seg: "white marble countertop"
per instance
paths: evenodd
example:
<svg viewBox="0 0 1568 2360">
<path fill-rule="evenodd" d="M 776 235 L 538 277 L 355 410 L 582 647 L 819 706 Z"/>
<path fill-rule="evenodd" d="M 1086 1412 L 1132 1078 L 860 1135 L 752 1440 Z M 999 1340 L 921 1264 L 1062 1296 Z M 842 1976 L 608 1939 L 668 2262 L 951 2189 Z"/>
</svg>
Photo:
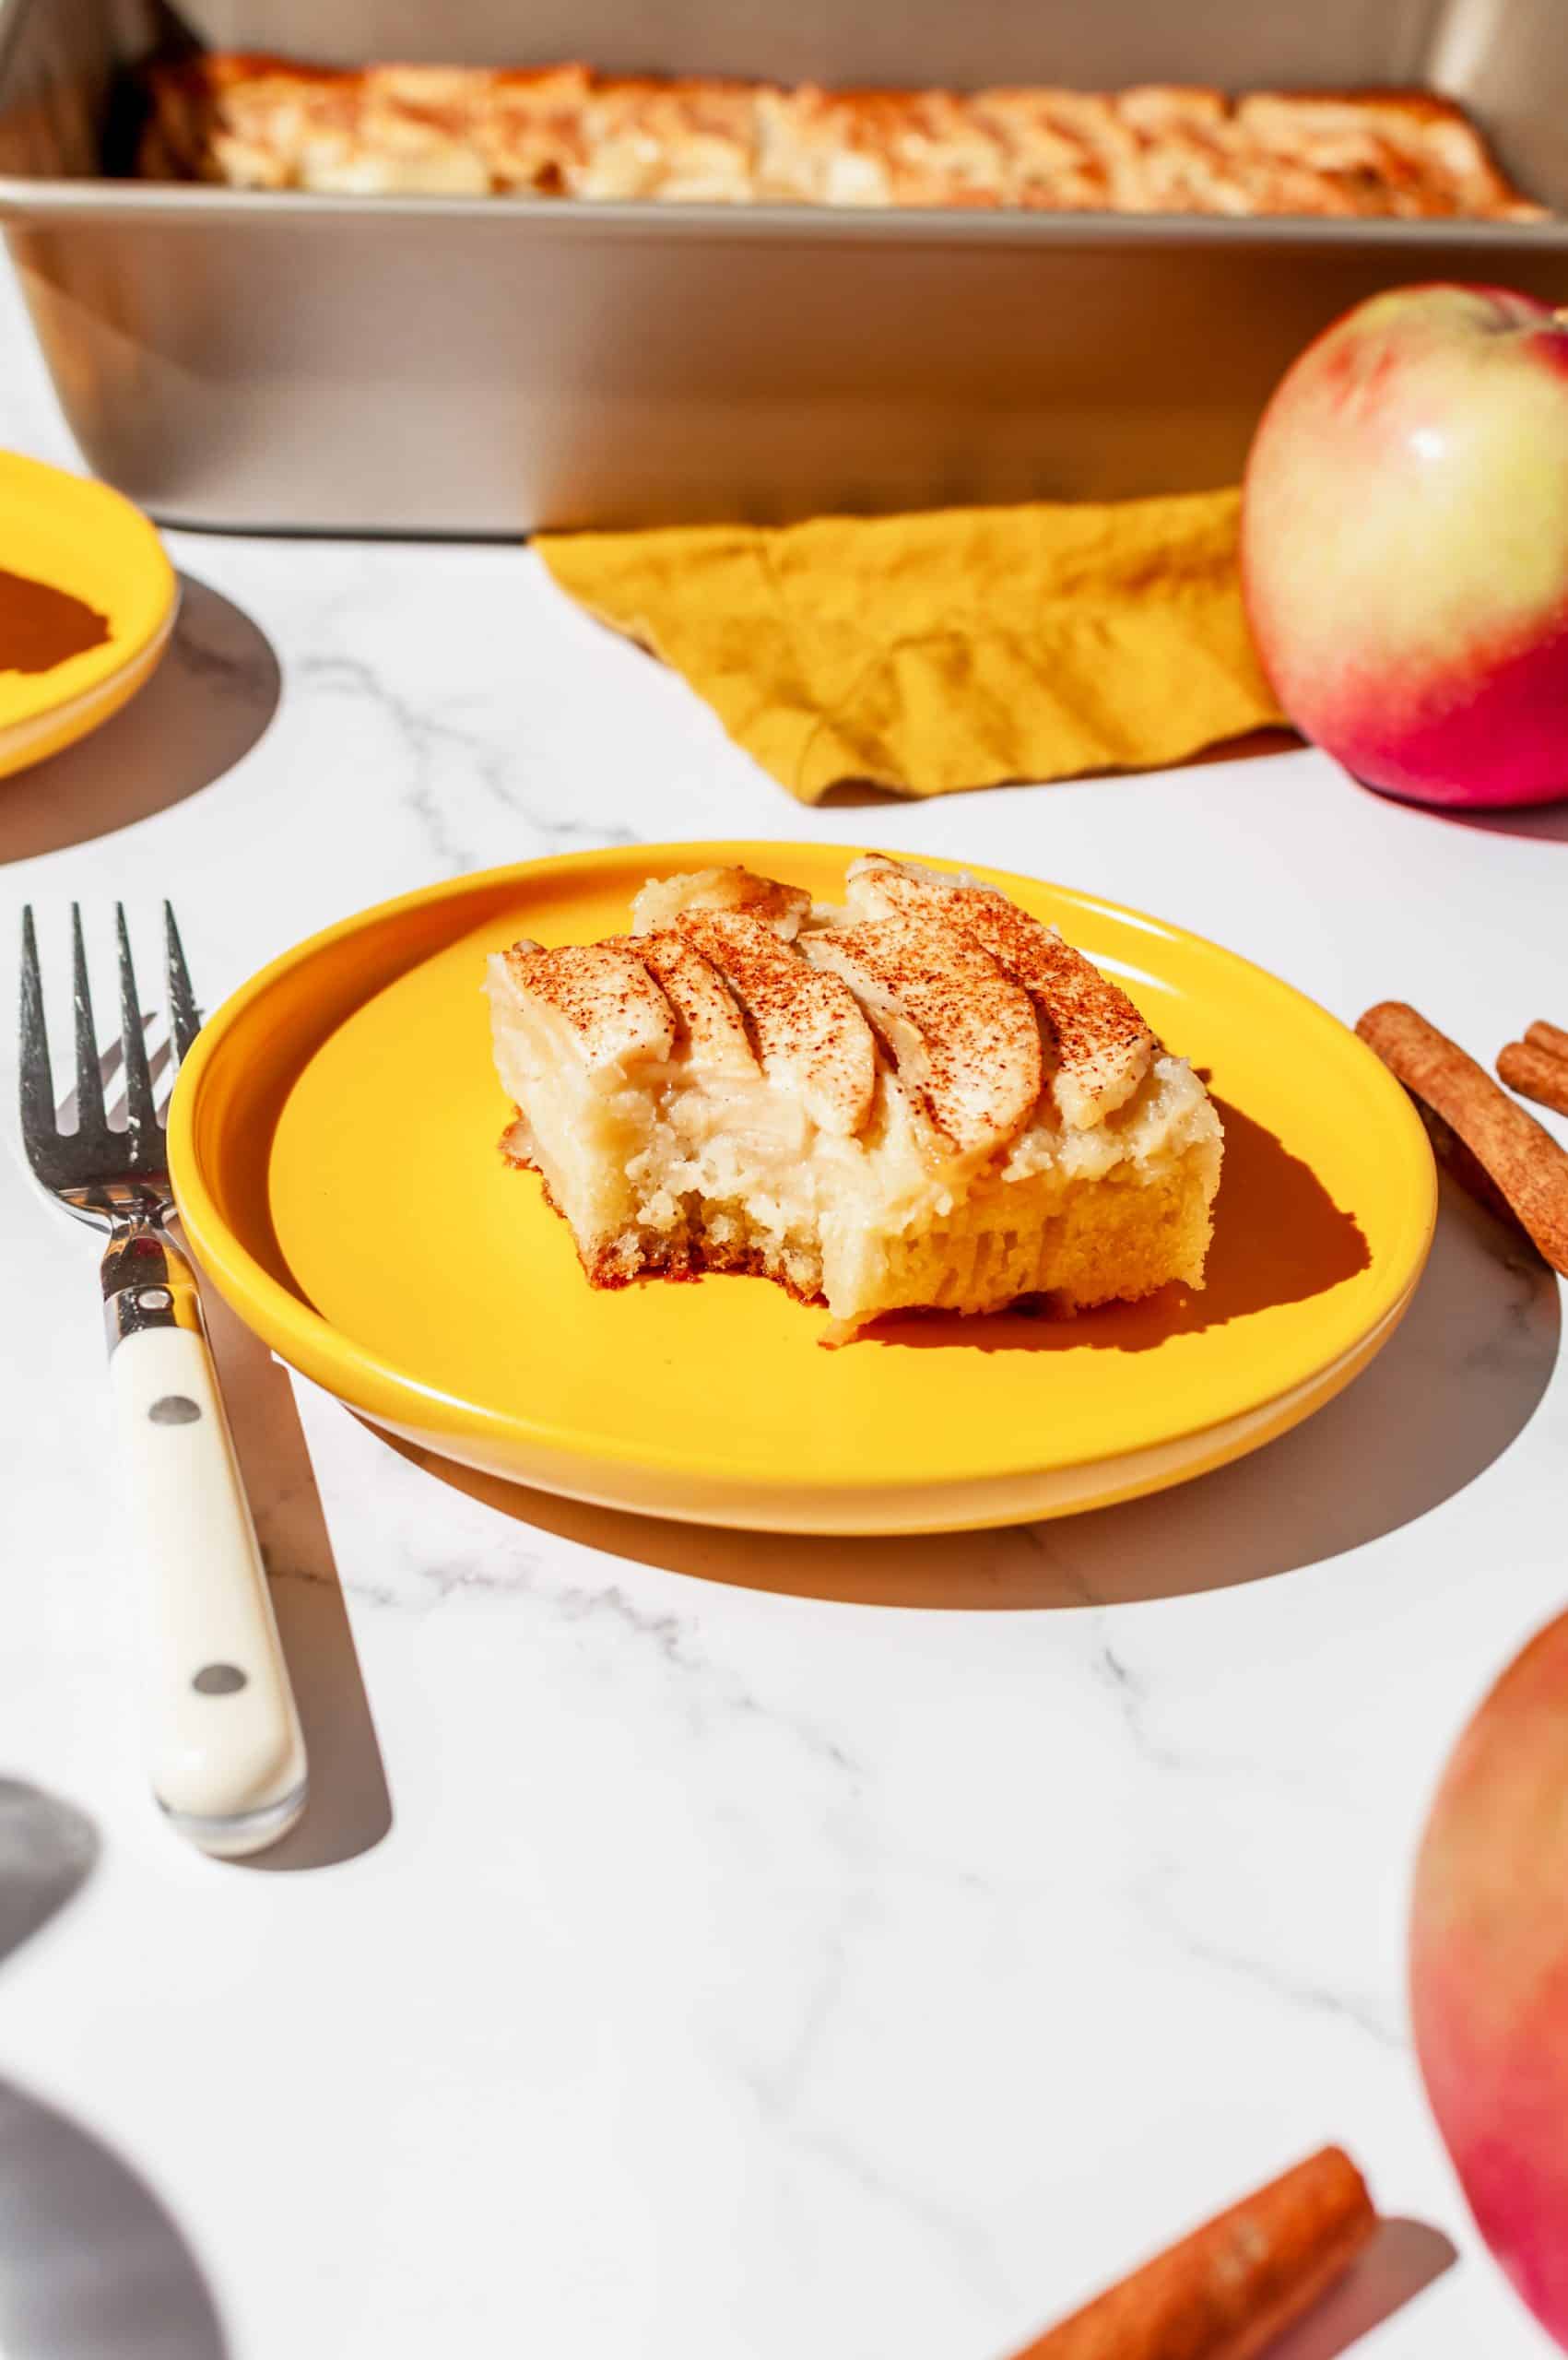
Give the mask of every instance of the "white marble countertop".
<svg viewBox="0 0 1568 2360">
<path fill-rule="evenodd" d="M 1369 1375 L 1313 1422 L 1248 1461 L 1156 1500 L 1022 1531 L 895 1543 L 756 1540 L 660 1526 L 442 1480 L 224 1331 L 236 1418 L 312 1747 L 316 1804 L 300 1835 L 253 1866 L 206 1863 L 164 1832 L 144 1794 L 131 1718 L 91 1247 L 38 1205 L 12 1156 L 0 1158 L 8 1335 L 0 1772 L 65 1798 L 95 1823 L 101 1850 L 78 1895 L 0 1968 L 0 2333 L 6 2349 L 167 2360 L 397 2360 L 525 2353 L 579 2360 L 991 2360 L 1146 2250 L 1329 2138 L 1350 2147 L 1387 2212 L 1453 2237 L 1458 2264 L 1432 2277 L 1436 2239 L 1404 2231 L 1293 2360 L 1323 2360 L 1370 2318 L 1366 2360 L 1523 2360 L 1546 2349 L 1477 2241 L 1426 2111 L 1407 2035 L 1401 1951 L 1408 1868 L 1435 1772 L 1482 1685 L 1567 1593 L 1559 1287 L 1453 1197 L 1416 1309 Z M 1405 995 L 1484 1055 L 1537 1014 L 1563 1015 L 1568 810 L 1472 827 L 1397 808 L 1305 751 L 1139 778 L 806 813 L 741 756 L 678 682 L 568 608 L 527 553 L 499 547 L 318 544 L 181 535 L 185 620 L 160 677 L 92 742 L 0 787 L 1 939 L 29 897 L 57 942 L 67 901 L 125 898 L 150 955 L 159 897 L 172 894 L 206 1004 L 307 930 L 430 878 L 578 844 L 712 834 L 874 839 L 1048 874 L 1171 915 L 1268 964 L 1350 1020 L 1375 997 Z M 106 2225 L 78 2239 L 73 2295 L 100 2340 L 11 2342 L 41 2248 L 18 2248 L 15 2205 L 41 2123 L 78 2160 L 101 2141 L 136 2177 L 85 2173 Z M 70 461 L 69 445 L 7 282 L 0 306 L 0 442 Z"/>
</svg>

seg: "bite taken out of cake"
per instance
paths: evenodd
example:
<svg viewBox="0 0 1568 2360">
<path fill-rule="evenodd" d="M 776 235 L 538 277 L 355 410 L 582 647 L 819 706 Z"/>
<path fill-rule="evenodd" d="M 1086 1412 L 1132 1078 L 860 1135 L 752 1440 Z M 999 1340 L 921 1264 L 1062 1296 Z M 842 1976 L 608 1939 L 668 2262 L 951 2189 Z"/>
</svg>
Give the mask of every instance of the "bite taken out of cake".
<svg viewBox="0 0 1568 2360">
<path fill-rule="evenodd" d="M 1217 1111 L 1187 1062 L 1164 1051 L 1124 992 L 1057 934 L 991 887 L 873 855 L 849 865 L 843 904 L 814 905 L 805 891 L 732 867 L 650 881 L 633 902 L 627 936 L 550 949 L 525 940 L 489 961 L 495 1065 L 516 1114 L 501 1144 L 510 1162 L 537 1171 L 595 1287 L 721 1271 L 763 1274 L 832 1316 L 824 1341 L 843 1341 L 879 1314 L 921 1309 L 977 1316 L 1028 1301 L 1065 1312 L 1147 1295 L 1173 1280 L 1201 1288 L 1223 1145 Z"/>
</svg>

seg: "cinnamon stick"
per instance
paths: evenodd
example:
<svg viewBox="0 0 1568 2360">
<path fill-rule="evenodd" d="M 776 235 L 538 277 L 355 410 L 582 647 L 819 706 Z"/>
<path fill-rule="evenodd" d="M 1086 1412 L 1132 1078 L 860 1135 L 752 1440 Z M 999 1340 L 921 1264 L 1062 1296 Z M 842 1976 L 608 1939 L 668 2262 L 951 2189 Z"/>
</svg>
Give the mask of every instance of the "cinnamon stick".
<svg viewBox="0 0 1568 2360">
<path fill-rule="evenodd" d="M 1509 1044 L 1498 1054 L 1497 1068 L 1498 1074 L 1512 1091 L 1568 1115 L 1568 1053 L 1561 1056 L 1527 1039 Z"/>
<path fill-rule="evenodd" d="M 1355 1028 L 1416 1100 L 1420 1111 L 1435 1117 L 1434 1145 L 1443 1155 L 1446 1132 L 1463 1152 L 1448 1158 L 1458 1178 L 1485 1197 L 1494 1190 L 1553 1268 L 1568 1276 L 1568 1155 L 1539 1124 L 1461 1049 L 1407 1004 L 1385 1001 L 1366 1011 Z"/>
<path fill-rule="evenodd" d="M 1544 1021 L 1538 1021 L 1528 1027 L 1524 1037 L 1527 1044 L 1568 1061 L 1568 1031 Z"/>
<path fill-rule="evenodd" d="M 1362 2176 L 1342 2150 L 1329 2146 L 1252 2194 L 1149 2262 L 1017 2354 L 1014 2360 L 1255 2360 L 1342 2275 L 1373 2235 L 1378 2220 Z"/>
</svg>

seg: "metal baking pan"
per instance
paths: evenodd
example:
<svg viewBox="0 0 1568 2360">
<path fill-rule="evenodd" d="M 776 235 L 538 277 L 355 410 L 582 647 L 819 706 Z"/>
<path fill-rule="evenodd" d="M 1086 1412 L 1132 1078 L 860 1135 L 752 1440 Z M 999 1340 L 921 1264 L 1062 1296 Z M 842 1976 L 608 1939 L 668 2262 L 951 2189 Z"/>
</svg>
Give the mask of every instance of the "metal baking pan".
<svg viewBox="0 0 1568 2360">
<path fill-rule="evenodd" d="M 1568 219 L 1520 226 L 916 213 L 249 194 L 106 178 L 124 72 L 170 33 L 159 0 L 5 0 L 0 24 L 0 218 L 67 418 L 91 466 L 168 523 L 248 529 L 513 535 L 523 530 L 1200 488 L 1236 478 L 1260 404 L 1291 356 L 1338 311 L 1379 287 L 1428 277 L 1493 280 L 1568 301 Z M 1568 53 L 1561 0 L 666 0 L 654 27 L 643 0 L 196 0 L 184 19 L 205 41 L 349 62 L 382 56 L 526 64 L 575 55 L 612 70 L 729 72 L 844 83 L 1201 80 L 1231 88 L 1425 85 L 1461 101 L 1527 190 L 1568 216 Z"/>
</svg>

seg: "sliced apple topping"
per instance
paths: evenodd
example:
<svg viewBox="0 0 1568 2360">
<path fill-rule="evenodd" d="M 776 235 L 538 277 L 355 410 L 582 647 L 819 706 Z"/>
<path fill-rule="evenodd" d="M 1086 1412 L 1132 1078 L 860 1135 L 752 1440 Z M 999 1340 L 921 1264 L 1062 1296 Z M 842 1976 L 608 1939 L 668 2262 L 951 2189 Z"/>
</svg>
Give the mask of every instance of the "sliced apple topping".
<svg viewBox="0 0 1568 2360">
<path fill-rule="evenodd" d="M 845 901 L 849 913 L 858 918 L 883 916 L 918 907 L 937 908 L 959 888 L 976 885 L 968 871 L 939 871 L 875 852 L 853 859 L 846 871 Z"/>
<path fill-rule="evenodd" d="M 705 1075 L 756 1078 L 760 1069 L 738 1004 L 720 974 L 683 935 L 671 926 L 637 938 L 635 950 L 664 992 L 683 1025 L 693 1067 Z"/>
<path fill-rule="evenodd" d="M 849 988 L 835 976 L 818 972 L 784 943 L 764 921 L 743 911 L 688 909 L 676 919 L 677 931 L 722 975 L 741 1005 L 768 1079 L 796 1092 L 821 1129 L 846 1137 L 860 1131 L 869 1116 L 876 1081 L 876 1056 L 873 1036 Z"/>
<path fill-rule="evenodd" d="M 1041 1033 L 1028 996 L 974 940 L 928 912 L 914 908 L 885 919 L 806 936 L 800 947 L 811 963 L 843 977 L 888 1041 L 905 1085 L 923 1095 L 937 1124 L 963 1151 L 993 1150 L 1013 1139 L 1032 1115 L 1043 1084 Z"/>
<path fill-rule="evenodd" d="M 622 1068 L 643 1060 L 667 1058 L 674 1051 L 677 1034 L 674 1012 L 666 997 L 630 941 L 613 941 L 548 949 L 536 943 L 520 941 L 503 955 L 504 972 L 524 1007 L 544 1014 L 553 1033 L 565 1039 L 588 1069 Z"/>
<path fill-rule="evenodd" d="M 795 940 L 811 908 L 808 892 L 760 876 L 740 866 L 715 867 L 647 882 L 632 903 L 633 932 L 641 934 L 669 926 L 684 911 L 742 912 L 762 922 L 784 941 Z"/>
<path fill-rule="evenodd" d="M 1054 931 L 994 890 L 873 856 L 854 865 L 847 883 L 851 906 L 867 916 L 923 913 L 982 947 L 1031 997 L 1056 1063 L 1049 1085 L 1062 1117 L 1070 1129 L 1088 1129 L 1132 1097 L 1149 1070 L 1157 1044 L 1127 996 Z"/>
</svg>

